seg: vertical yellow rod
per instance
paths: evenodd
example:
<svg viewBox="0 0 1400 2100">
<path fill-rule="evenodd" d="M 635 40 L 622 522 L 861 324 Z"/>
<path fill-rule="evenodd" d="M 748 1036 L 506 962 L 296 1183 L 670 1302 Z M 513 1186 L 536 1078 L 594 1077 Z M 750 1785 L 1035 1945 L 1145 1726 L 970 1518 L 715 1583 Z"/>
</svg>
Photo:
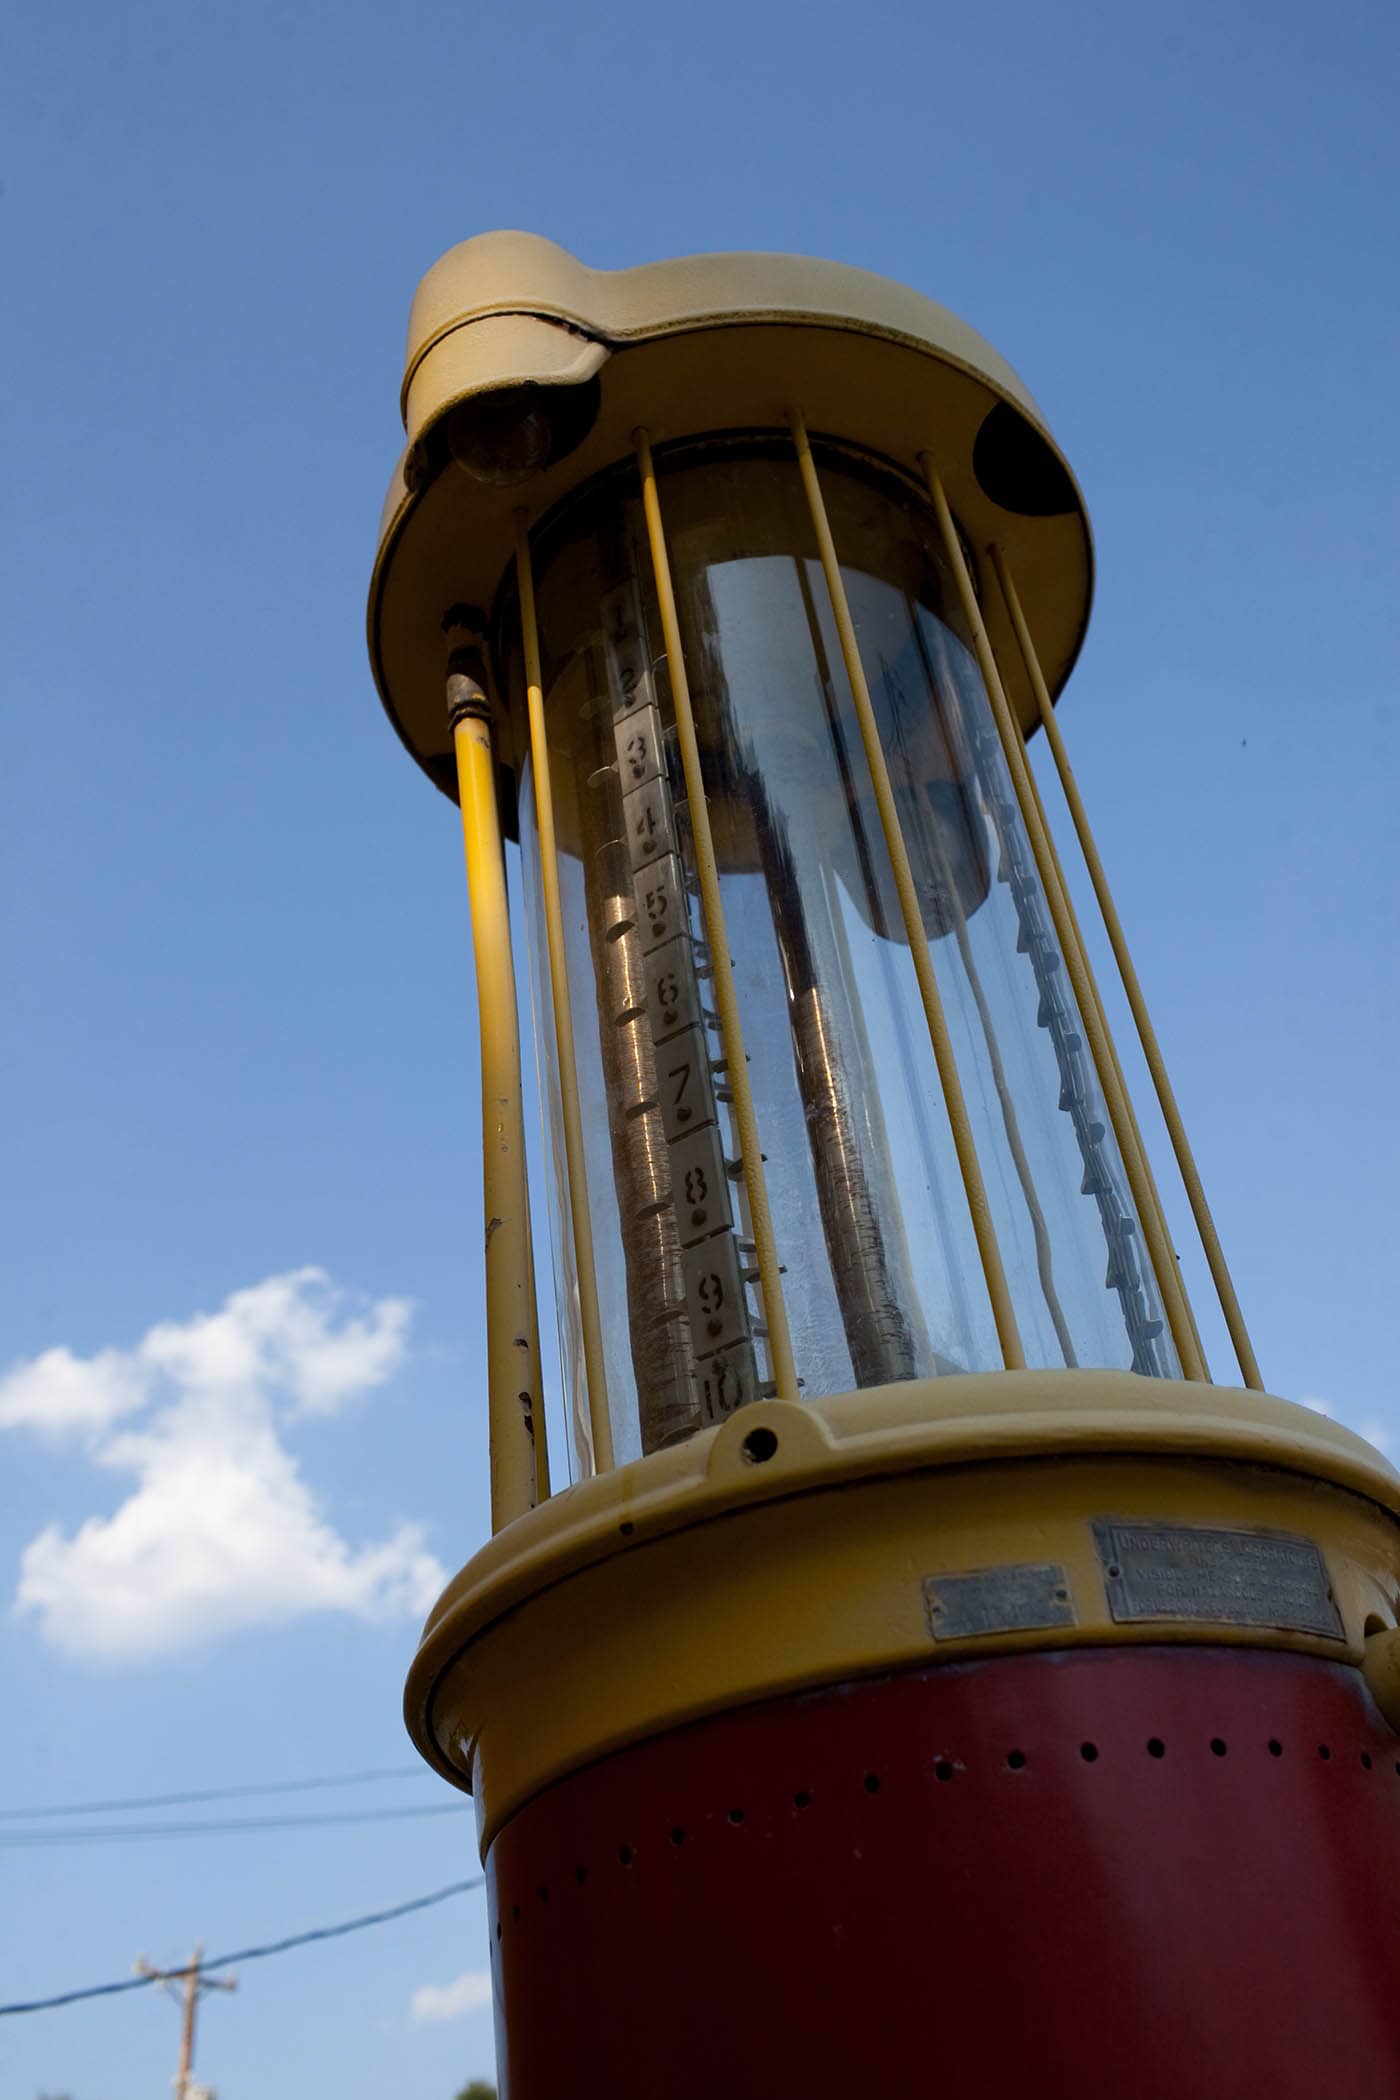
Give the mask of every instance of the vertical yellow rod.
<svg viewBox="0 0 1400 2100">
<path fill-rule="evenodd" d="M 1041 719 L 1099 906 L 1226 1322 L 1246 1385 L 1264 1391 L 1263 1381 L 1161 1051 L 1050 697 L 1038 656 L 1004 552 L 994 544 L 991 555 L 1034 693 Z"/>
<path fill-rule="evenodd" d="M 1046 826 L 1042 822 L 1020 732 L 1012 716 L 945 493 L 931 456 L 925 451 L 920 458 L 1008 766 L 1064 960 L 1073 987 L 1109 1117 L 1158 1284 L 1167 1320 L 1185 1376 L 1191 1380 L 1210 1382 L 1176 1263 L 1147 1175 L 1145 1158 L 1134 1141 L 1134 1130 L 1107 1025 L 1058 876 Z"/>
<path fill-rule="evenodd" d="M 516 561 L 527 694 L 527 704 L 556 1045 L 594 1468 L 599 1473 L 613 1469 L 614 1457 L 581 1114 L 560 885 L 533 576 L 526 511 L 516 517 Z"/>
<path fill-rule="evenodd" d="M 448 675 L 448 711 L 453 733 L 470 902 L 480 1033 L 491 1510 L 496 1531 L 550 1494 L 525 1154 L 520 1045 L 503 850 L 497 803 L 489 704 L 475 677 L 454 665 Z"/>
<path fill-rule="evenodd" d="M 804 419 L 795 409 L 790 417 L 801 472 L 881 824 L 919 986 L 939 1078 L 1004 1364 L 1009 1369 L 1024 1368 L 1025 1358 L 980 1167 L 903 834 Z"/>
<path fill-rule="evenodd" d="M 635 430 L 644 508 L 687 796 L 705 929 L 713 970 L 713 984 L 747 1195 L 767 1331 L 771 1368 L 778 1398 L 796 1402 L 798 1385 L 752 1097 L 737 997 L 722 908 L 718 868 L 713 841 L 651 447 L 645 429 Z"/>
</svg>

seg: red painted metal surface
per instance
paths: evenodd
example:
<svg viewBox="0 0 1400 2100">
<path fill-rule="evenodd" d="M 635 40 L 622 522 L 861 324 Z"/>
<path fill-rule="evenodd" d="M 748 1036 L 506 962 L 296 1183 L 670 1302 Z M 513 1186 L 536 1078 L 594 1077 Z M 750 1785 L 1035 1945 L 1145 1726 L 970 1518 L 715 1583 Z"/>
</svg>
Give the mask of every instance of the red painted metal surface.
<svg viewBox="0 0 1400 2100">
<path fill-rule="evenodd" d="M 551 1788 L 506 1825 L 490 1852 L 492 1941 L 503 2097 L 522 2100 L 848 2100 L 854 2095 L 983 2100 L 1396 2100 L 1400 2093 L 1400 1742 L 1378 1718 L 1356 1671 L 1311 1659 L 1242 1650 L 1124 1648 L 939 1667 L 749 1708 L 633 1747 Z"/>
</svg>

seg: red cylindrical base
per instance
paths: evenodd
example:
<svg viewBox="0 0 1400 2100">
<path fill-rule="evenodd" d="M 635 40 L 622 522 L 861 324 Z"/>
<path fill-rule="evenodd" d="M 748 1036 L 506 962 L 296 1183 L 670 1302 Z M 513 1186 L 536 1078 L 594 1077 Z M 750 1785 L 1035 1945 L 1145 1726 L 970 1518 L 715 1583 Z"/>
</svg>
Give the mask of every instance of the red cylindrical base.
<svg viewBox="0 0 1400 2100">
<path fill-rule="evenodd" d="M 787 2100 L 926 2095 L 932 2100 L 1100 2100 L 1130 2093 L 1134 2100 L 1395 2100 L 1400 2091 L 1400 1743 L 1380 1720 L 1355 1670 L 1301 1657 L 1243 1650 L 1123 1648 L 945 1666 L 750 1707 L 630 1748 L 554 1786 L 513 1818 L 490 1848 L 491 1920 L 503 2096 L 513 2100 Z"/>
</svg>

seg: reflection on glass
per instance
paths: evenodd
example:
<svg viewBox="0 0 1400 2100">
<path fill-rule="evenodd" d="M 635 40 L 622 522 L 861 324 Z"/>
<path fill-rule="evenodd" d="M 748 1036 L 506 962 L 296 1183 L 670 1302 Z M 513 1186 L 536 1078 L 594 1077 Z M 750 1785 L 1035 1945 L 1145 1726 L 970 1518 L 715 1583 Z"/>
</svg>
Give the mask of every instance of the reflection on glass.
<svg viewBox="0 0 1400 2100">
<path fill-rule="evenodd" d="M 887 854 L 795 463 L 758 441 L 682 452 L 663 465 L 660 484 L 735 975 L 798 1370 L 805 1396 L 1001 1364 Z M 619 475 L 594 486 L 537 540 L 538 599 L 590 1181 L 618 1457 L 655 1450 L 767 1389 L 765 1338 L 651 577 L 635 484 Z M 823 458 L 823 485 L 1027 1358 L 1045 1366 L 1106 1365 L 1169 1376 L 1177 1368 L 1115 1145 L 978 673 L 922 501 L 900 482 L 853 458 Z M 556 1169 L 558 1299 L 571 1302 L 572 1252 Z M 526 765 L 521 830 L 527 869 L 538 856 Z M 537 895 L 527 897 L 537 971 L 544 942 Z"/>
</svg>

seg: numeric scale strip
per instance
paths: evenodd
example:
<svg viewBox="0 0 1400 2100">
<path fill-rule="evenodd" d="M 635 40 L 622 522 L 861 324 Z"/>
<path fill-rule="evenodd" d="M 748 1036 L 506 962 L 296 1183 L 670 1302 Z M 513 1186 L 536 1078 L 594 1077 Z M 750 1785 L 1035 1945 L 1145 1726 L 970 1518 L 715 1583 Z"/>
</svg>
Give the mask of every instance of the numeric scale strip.
<svg viewBox="0 0 1400 2100">
<path fill-rule="evenodd" d="M 1021 737 L 1016 727 L 965 560 L 959 536 L 932 455 L 925 450 L 919 457 L 982 675 L 1057 936 L 1071 980 L 1103 1094 L 1184 1376 L 1198 1382 L 1211 1382 L 1177 1265 L 1134 1130 L 1108 1027 L 1064 891 L 1058 882 L 1048 830 L 1041 820 Z"/>
<path fill-rule="evenodd" d="M 1024 1369 L 1024 1354 L 943 1007 L 902 830 L 804 418 L 796 408 L 789 413 L 797 455 L 879 815 L 924 1008 L 932 1048 L 1005 1368 Z"/>
<path fill-rule="evenodd" d="M 598 1473 L 610 1471 L 615 1463 L 579 1096 L 579 1087 L 558 867 L 557 845 L 527 511 L 516 513 L 516 559 L 542 885 L 565 1144 L 594 1469 Z"/>
<path fill-rule="evenodd" d="M 681 635 L 650 442 L 645 429 L 633 432 L 638 458 L 644 511 L 669 673 L 678 740 L 689 808 L 693 847 L 719 1022 L 747 1196 L 767 1334 L 770 1372 L 779 1400 L 797 1401 L 798 1383 L 760 1147 L 736 989 L 724 920 L 718 868 L 705 794 L 701 759 L 684 659 Z"/>
<path fill-rule="evenodd" d="M 651 1043 L 655 1099 L 634 1104 L 644 1121 L 660 1117 L 667 1167 L 666 1215 L 678 1249 L 682 1305 L 661 1310 L 658 1324 L 669 1327 L 680 1311 L 692 1361 L 687 1380 L 690 1403 L 679 1420 L 653 1393 L 639 1396 L 644 1451 L 694 1429 L 696 1405 L 701 1423 L 713 1423 L 759 1394 L 746 1275 L 735 1230 L 719 1111 L 721 1097 L 732 1103 L 732 1089 L 714 1083 L 725 1059 L 712 1057 L 706 1031 L 719 1020 L 705 1005 L 681 841 L 644 623 L 634 578 L 604 599 L 604 638 L 625 843 L 630 862 L 636 915 L 633 935 L 640 946 L 642 1011 L 613 1010 L 614 1027 L 636 1031 L 644 1027 Z"/>
<path fill-rule="evenodd" d="M 1246 1385 L 1256 1391 L 1266 1390 L 1162 1054 L 1048 690 L 1039 659 L 1003 549 L 994 543 L 989 550 L 1037 703 L 1041 719 L 1135 1024 L 1224 1316 Z"/>
</svg>

